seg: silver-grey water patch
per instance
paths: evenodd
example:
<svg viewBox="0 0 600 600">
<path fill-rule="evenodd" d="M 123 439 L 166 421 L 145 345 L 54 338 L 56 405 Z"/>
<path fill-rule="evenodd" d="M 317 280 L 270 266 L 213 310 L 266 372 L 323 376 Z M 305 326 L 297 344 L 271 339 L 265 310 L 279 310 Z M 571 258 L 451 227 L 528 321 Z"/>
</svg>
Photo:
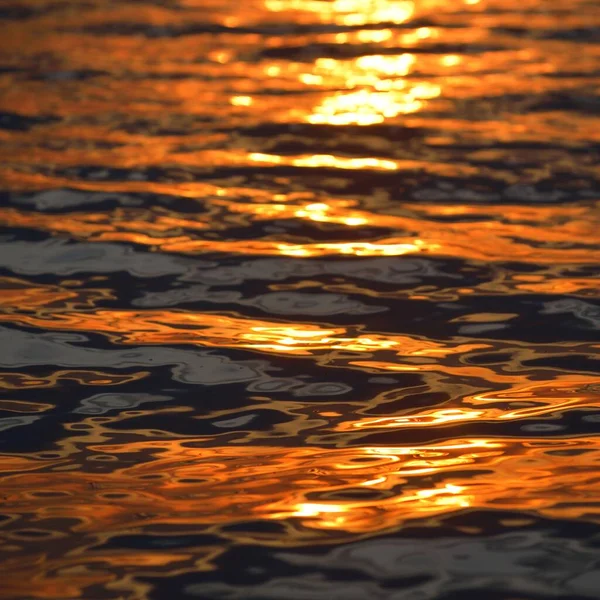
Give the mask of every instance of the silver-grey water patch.
<svg viewBox="0 0 600 600">
<path fill-rule="evenodd" d="M 143 393 L 101 393 L 88 397 L 81 401 L 80 406 L 73 410 L 73 414 L 98 415 L 105 414 L 113 410 L 126 410 L 138 407 L 143 404 L 155 402 L 165 402 L 173 399 L 173 396 L 158 395 Z"/>
</svg>

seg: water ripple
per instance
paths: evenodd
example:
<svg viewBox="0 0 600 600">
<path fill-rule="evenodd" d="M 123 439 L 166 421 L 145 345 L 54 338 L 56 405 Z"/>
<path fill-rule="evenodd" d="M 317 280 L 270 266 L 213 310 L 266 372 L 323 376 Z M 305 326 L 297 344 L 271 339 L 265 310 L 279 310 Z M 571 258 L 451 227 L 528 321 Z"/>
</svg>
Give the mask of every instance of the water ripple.
<svg viewBox="0 0 600 600">
<path fill-rule="evenodd" d="M 600 247 L 599 111 L 600 13 L 594 1 L 486 0 L 95 0 L 17 0 L 0 6 L 5 42 L 0 51 L 0 458 L 3 503 L 0 516 L 0 598 L 10 600 L 213 598 L 440 600 L 470 597 L 584 600 L 599 597 L 598 488 L 600 401 L 598 266 Z"/>
</svg>

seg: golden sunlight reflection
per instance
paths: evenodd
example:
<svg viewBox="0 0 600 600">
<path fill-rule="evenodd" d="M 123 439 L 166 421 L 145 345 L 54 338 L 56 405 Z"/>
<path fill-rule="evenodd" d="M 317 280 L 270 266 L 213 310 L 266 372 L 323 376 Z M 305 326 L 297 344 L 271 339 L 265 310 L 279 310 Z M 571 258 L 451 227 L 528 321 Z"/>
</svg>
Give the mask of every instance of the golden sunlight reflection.
<svg viewBox="0 0 600 600">
<path fill-rule="evenodd" d="M 460 401 L 467 406 L 428 410 L 420 410 L 400 416 L 375 417 L 343 422 L 336 427 L 338 431 L 381 429 L 400 429 L 416 427 L 439 427 L 474 421 L 518 421 L 530 418 L 551 418 L 569 409 L 593 409 L 600 404 L 600 377 L 591 376 L 584 378 L 573 375 L 562 375 L 553 381 L 523 385 L 515 385 L 501 391 L 488 391 L 473 395 L 467 395 Z"/>
<path fill-rule="evenodd" d="M 294 517 L 301 518 L 310 525 L 325 529 L 345 529 L 352 531 L 354 523 L 369 520 L 370 514 L 375 508 L 371 503 L 346 501 L 342 504 L 328 503 L 330 504 L 305 502 L 292 506 L 290 510 L 272 514 L 272 519 L 278 519 Z M 467 488 L 462 487 L 451 484 L 447 484 L 441 487 L 421 489 L 395 500 L 394 510 L 399 511 L 402 505 L 410 505 L 412 510 L 421 517 L 446 511 L 468 508 L 472 502 L 472 496 L 463 493 Z M 388 508 L 385 501 L 379 501 L 376 509 L 384 511 Z"/>
<path fill-rule="evenodd" d="M 46 473 L 39 470 L 44 464 L 27 457 L 31 464 L 19 466 L 20 473 L 8 476 L 4 486 L 10 498 L 4 510 L 20 513 L 33 512 L 41 516 L 81 518 L 80 531 L 96 532 L 151 525 L 155 517 L 163 525 L 194 527 L 230 525 L 236 521 L 297 519 L 302 527 L 311 529 L 272 542 L 290 544 L 319 539 L 319 530 L 338 530 L 345 533 L 364 534 L 396 529 L 405 521 L 457 512 L 469 508 L 494 508 L 530 510 L 546 516 L 571 518 L 590 513 L 589 498 L 594 484 L 586 477 L 597 461 L 598 440 L 591 436 L 568 440 L 463 438 L 429 445 L 381 447 L 363 446 L 343 449 L 245 446 L 189 447 L 189 442 L 172 441 L 90 444 L 90 452 L 113 457 L 119 466 L 120 456 L 152 453 L 153 460 L 127 464 L 112 471 L 92 473 L 83 471 L 71 474 L 66 467 L 72 461 L 67 457 L 46 466 Z M 39 489 L 65 490 L 68 496 L 38 498 L 34 492 Z M 108 494 L 125 493 L 126 500 L 111 500 Z M 227 537 L 237 537 L 233 528 L 220 532 Z M 95 519 L 89 519 L 90 507 L 94 507 Z M 361 492 L 365 487 L 374 492 L 368 496 Z M 266 543 L 269 536 L 257 534 Z M 574 455 L 579 448 L 587 452 Z M 110 426 L 95 424 L 95 429 Z M 136 507 L 137 518 L 130 509 Z"/>
<path fill-rule="evenodd" d="M 242 253 L 248 255 L 276 255 L 300 258 L 334 255 L 367 256 L 398 256 L 438 249 L 436 245 L 430 245 L 419 239 L 392 239 L 382 239 L 377 242 L 349 242 L 345 243 L 335 242 L 304 244 L 299 244 L 275 241 L 240 241 L 186 240 L 163 240 L 162 249 L 169 252 L 229 252 Z M 150 244 L 152 240 L 140 235 L 132 236 L 125 234 L 103 234 L 97 239 L 107 241 L 129 241 L 145 244 Z"/>
<path fill-rule="evenodd" d="M 424 102 L 440 95 L 441 89 L 439 85 L 433 83 L 408 81 L 406 77 L 415 64 L 416 58 L 414 54 L 405 53 L 397 56 L 365 55 L 353 60 L 341 60 L 330 58 L 323 58 L 316 61 L 312 72 L 300 76 L 300 80 L 307 85 L 336 87 L 351 90 L 335 92 L 327 96 L 305 119 L 314 124 L 345 125 L 372 125 L 406 114 L 416 112 L 423 108 Z"/>
<path fill-rule="evenodd" d="M 297 76 L 300 81 L 309 87 L 333 89 L 303 118 L 310 123 L 340 126 L 349 125 L 369 126 L 422 110 L 427 101 L 439 97 L 442 91 L 439 84 L 429 81 L 416 81 L 408 77 L 415 66 L 417 55 L 405 52 L 397 55 L 367 54 L 351 59 L 340 59 L 328 57 L 317 58 L 309 69 Z M 265 4 L 268 10 L 276 12 L 293 10 L 316 13 L 323 22 L 334 23 L 350 27 L 374 24 L 397 24 L 406 23 L 420 11 L 429 10 L 440 4 L 440 0 L 425 0 L 421 2 L 402 0 L 335 0 L 331 2 L 316 0 L 266 0 Z M 400 34 L 389 29 L 359 31 L 358 40 L 364 43 L 380 43 Z M 428 27 L 419 27 L 411 34 L 404 34 L 401 45 L 416 44 L 432 35 L 434 31 Z M 347 42 L 348 34 L 343 32 L 336 35 L 336 42 L 340 44 Z M 455 64 L 450 58 L 447 67 Z"/>
<path fill-rule="evenodd" d="M 52 459 L 30 455 L 2 460 L 5 501 L 3 509 L 15 518 L 33 515 L 41 523 L 66 519 L 76 523 L 77 534 L 60 542 L 78 551 L 57 556 L 41 556 L 37 578 L 23 577 L 32 568 L 29 561 L 14 561 L 10 552 L 0 565 L 10 576 L 4 584 L 28 591 L 31 597 L 50 589 L 58 591 L 53 597 L 71 597 L 81 587 L 109 575 L 100 567 L 124 566 L 142 568 L 181 565 L 189 555 L 189 548 L 167 548 L 162 551 L 127 550 L 127 554 L 108 554 L 100 545 L 122 535 L 184 528 L 188 535 L 211 533 L 218 535 L 224 543 L 208 547 L 193 547 L 194 570 L 210 570 L 228 542 L 293 547 L 316 543 L 357 540 L 369 535 L 393 531 L 405 524 L 424 519 L 426 523 L 470 509 L 518 509 L 553 518 L 595 518 L 587 506 L 591 489 L 585 477 L 594 464 L 599 449 L 595 437 L 560 441 L 553 445 L 533 439 L 462 439 L 428 445 L 379 447 L 361 446 L 345 449 L 310 447 L 203 446 L 205 439 L 125 442 L 107 442 L 111 424 L 86 421 L 87 432 L 63 442 L 65 449 Z M 103 459 L 105 469 L 93 472 L 79 464 L 79 444 L 86 444 L 86 460 Z M 247 522 L 280 522 L 285 532 L 243 527 Z M 79 557 L 83 551 L 87 565 L 95 568 L 89 573 L 82 568 Z M 561 449 L 582 451 L 578 456 L 552 451 Z M 540 477 L 548 471 L 553 477 Z"/>
<path fill-rule="evenodd" d="M 381 23 L 400 24 L 405 22 L 411 18 L 415 11 L 415 0 L 335 0 L 331 1 L 325 0 L 265 0 L 265 5 L 268 10 L 275 12 L 299 11 L 303 12 L 316 13 L 323 22 L 334 23 L 347 26 L 356 26 Z"/>
<path fill-rule="evenodd" d="M 338 157 L 331 155 L 312 155 L 301 157 L 285 157 L 260 153 L 252 153 L 247 157 L 254 162 L 276 164 L 290 164 L 294 166 L 307 167 L 324 167 L 341 169 L 378 170 L 396 170 L 399 164 L 395 161 L 373 158 L 354 158 Z"/>
<path fill-rule="evenodd" d="M 548 597 L 587 586 L 585 538 L 600 521 L 598 495 L 600 376 L 595 367 L 600 321 L 596 267 L 600 239 L 598 89 L 597 17 L 589 0 L 545 2 L 541 0 L 89 0 L 15 0 L 0 17 L 10 22 L 0 56 L 0 410 L 2 501 L 0 520 L 0 599 L 60 600 L 82 598 L 142 600 L 176 593 L 199 597 L 285 597 L 295 576 L 313 568 L 298 596 L 402 595 L 406 581 L 414 594 L 475 593 L 480 584 L 518 598 L 548 580 Z M 523 573 L 524 588 L 488 572 L 475 548 L 482 548 Z M 440 561 L 405 560 L 421 541 Z M 548 576 L 546 555 L 559 537 L 564 543 Z M 352 553 L 352 581 L 333 568 Z M 274 560 L 291 566 L 281 577 L 268 571 Z"/>
<path fill-rule="evenodd" d="M 407 428 L 436 428 L 469 422 L 480 422 L 521 421 L 525 419 L 540 418 L 553 419 L 568 410 L 592 410 L 600 404 L 600 377 L 591 375 L 586 377 L 576 375 L 562 374 L 549 381 L 525 383 L 515 383 L 506 388 L 465 395 L 452 401 L 443 408 L 429 409 L 404 409 L 401 415 L 360 418 L 355 420 L 344 420 L 334 427 L 336 431 L 345 432 L 379 430 L 403 430 Z M 376 407 L 378 402 L 385 402 L 385 398 L 375 397 L 369 404 Z M 474 371 L 469 375 L 477 375 Z"/>
<path fill-rule="evenodd" d="M 527 382 L 530 376 L 521 371 L 502 371 L 484 366 L 462 365 L 446 360 L 450 357 L 493 348 L 490 342 L 463 338 L 449 343 L 407 335 L 372 333 L 362 333 L 360 329 L 299 323 L 267 321 L 220 314 L 172 310 L 152 311 L 97 310 L 85 312 L 61 311 L 30 314 L 11 311 L 0 315 L 0 322 L 17 324 L 49 330 L 104 333 L 114 343 L 131 345 L 182 344 L 216 348 L 240 348 L 268 354 L 308 358 L 324 365 L 336 365 L 372 373 L 385 372 L 432 374 L 440 373 L 464 379 L 475 379 L 511 385 Z M 531 416 L 539 416 L 571 407 L 588 407 L 598 400 L 596 392 L 574 393 L 585 384 L 599 383 L 598 378 L 588 377 L 584 383 L 579 375 L 560 375 L 554 376 L 552 384 L 485 393 L 466 397 L 464 401 L 474 407 L 447 408 L 431 411 L 421 411 L 418 415 L 369 419 L 351 424 L 350 429 L 410 426 L 432 426 L 490 418 L 515 419 Z M 505 402 L 512 392 L 516 398 L 529 394 L 540 403 L 536 409 L 529 408 L 524 412 L 491 406 L 494 401 Z M 491 405 L 483 407 L 478 406 L 486 402 Z"/>
<path fill-rule="evenodd" d="M 130 344 L 192 344 L 211 347 L 232 347 L 245 348 L 271 353 L 307 356 L 325 351 L 337 350 L 353 352 L 361 356 L 364 352 L 390 351 L 402 355 L 441 357 L 488 347 L 480 343 L 449 344 L 403 335 L 361 334 L 340 326 L 327 328 L 312 324 L 296 323 L 282 323 L 210 313 L 195 313 L 188 311 L 137 311 L 98 310 L 87 312 L 76 312 L 64 311 L 35 315 L 14 313 L 0 314 L 0 322 L 14 322 L 36 327 L 74 331 L 95 331 L 107 334 L 116 342 Z"/>
<path fill-rule="evenodd" d="M 369 256 L 398 256 L 417 253 L 440 256 L 452 256 L 470 260 L 504 260 L 506 256 L 528 263 L 564 264 L 589 263 L 591 247 L 600 242 L 599 210 L 597 202 L 586 206 L 561 206 L 523 207 L 516 205 L 495 206 L 440 205 L 435 206 L 407 204 L 396 215 L 361 209 L 354 200 L 330 198 L 319 201 L 275 195 L 267 199 L 257 192 L 255 202 L 242 202 L 234 197 L 239 192 L 213 189 L 214 197 L 206 202 L 206 212 L 191 216 L 165 210 L 117 209 L 113 211 L 55 215 L 0 207 L 0 222 L 6 226 L 37 228 L 93 241 L 128 241 L 159 248 L 165 251 L 190 253 L 227 252 L 250 255 L 276 255 L 303 258 L 333 255 Z M 207 229 L 227 232 L 227 228 L 247 225 L 253 221 L 294 219 L 352 227 L 369 226 L 394 230 L 394 235 L 367 241 L 341 242 L 290 241 L 283 239 L 230 239 L 198 238 Z M 262 153 L 250 154 L 251 161 L 268 164 L 289 164 L 384 170 L 397 168 L 399 162 L 372 158 L 348 158 L 325 155 L 286 157 Z M 546 281 L 539 275 L 517 274 L 513 278 L 518 289 L 548 293 L 561 290 L 561 280 Z M 470 219 L 451 222 L 437 220 L 448 217 L 477 217 L 478 227 Z M 592 279 L 575 278 L 572 283 L 577 291 L 580 281 L 597 288 Z M 536 225 L 540 220 L 550 225 L 543 229 Z M 239 194 L 248 195 L 252 190 L 240 190 Z"/>
<path fill-rule="evenodd" d="M 317 124 L 344 125 L 370 125 L 382 122 L 390 118 L 420 110 L 422 106 L 421 99 L 417 99 L 413 93 L 402 95 L 397 92 L 370 92 L 365 90 L 346 94 L 341 94 L 327 97 L 322 103 L 314 109 L 314 113 L 306 118 L 310 123 Z"/>
</svg>

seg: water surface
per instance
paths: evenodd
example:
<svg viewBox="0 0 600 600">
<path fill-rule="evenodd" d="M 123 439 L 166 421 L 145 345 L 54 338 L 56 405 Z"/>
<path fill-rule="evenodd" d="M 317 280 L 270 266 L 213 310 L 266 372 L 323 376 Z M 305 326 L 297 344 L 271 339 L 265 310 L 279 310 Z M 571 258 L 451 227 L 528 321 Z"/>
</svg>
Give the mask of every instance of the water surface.
<svg viewBox="0 0 600 600">
<path fill-rule="evenodd" d="M 0 482 L 0 598 L 15 600 L 158 600 L 174 598 L 281 600 L 519 600 L 600 598 L 599 424 L 600 90 L 600 5 L 592 0 L 6 0 L 1 4 L 0 81 Z"/>
</svg>

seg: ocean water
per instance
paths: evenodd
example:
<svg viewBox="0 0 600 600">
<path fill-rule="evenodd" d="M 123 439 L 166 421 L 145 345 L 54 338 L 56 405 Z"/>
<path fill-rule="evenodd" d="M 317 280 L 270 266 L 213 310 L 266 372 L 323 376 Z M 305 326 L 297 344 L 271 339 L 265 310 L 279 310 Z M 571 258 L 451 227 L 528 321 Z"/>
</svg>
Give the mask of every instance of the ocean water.
<svg viewBox="0 0 600 600">
<path fill-rule="evenodd" d="M 0 594 L 3 600 L 528 600 L 600 598 L 600 3 L 587 0 L 5 0 L 0 5 Z"/>
</svg>

